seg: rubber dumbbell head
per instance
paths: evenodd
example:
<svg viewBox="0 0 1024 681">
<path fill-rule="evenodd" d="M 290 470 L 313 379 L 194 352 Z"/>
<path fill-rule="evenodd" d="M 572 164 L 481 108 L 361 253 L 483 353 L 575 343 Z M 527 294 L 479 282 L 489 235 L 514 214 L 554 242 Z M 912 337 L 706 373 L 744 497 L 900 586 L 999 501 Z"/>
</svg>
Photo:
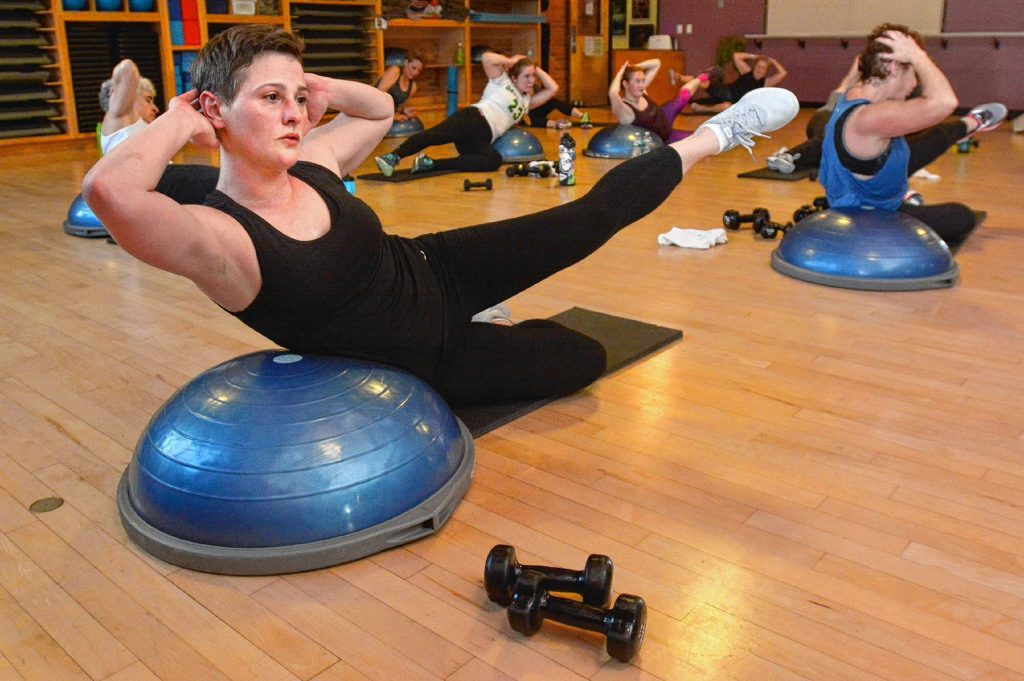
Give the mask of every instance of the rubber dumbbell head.
<svg viewBox="0 0 1024 681">
<path fill-rule="evenodd" d="M 756 226 L 756 234 L 764 239 L 771 240 L 775 239 L 780 232 L 784 234 L 792 227 L 792 223 L 782 224 L 769 221 Z"/>
<path fill-rule="evenodd" d="M 546 618 L 566 625 L 603 634 L 606 638 L 606 649 L 611 656 L 620 661 L 627 662 L 633 658 L 642 645 L 646 627 L 646 603 L 639 596 L 621 594 L 610 609 L 603 609 L 573 600 L 551 595 L 541 587 L 544 577 L 540 572 L 526 569 L 517 580 L 507 615 L 510 626 L 515 630 L 528 636 L 537 632 Z"/>
<path fill-rule="evenodd" d="M 555 567 L 521 565 L 517 560 L 514 548 L 508 545 L 496 545 L 489 553 L 485 562 L 484 581 L 488 599 L 506 608 L 510 604 L 517 579 L 526 570 L 534 571 L 543 575 L 542 587 L 545 591 L 580 594 L 586 604 L 603 607 L 610 601 L 613 572 L 613 564 L 609 557 L 597 554 L 589 555 L 583 570 L 579 571 Z"/>
</svg>

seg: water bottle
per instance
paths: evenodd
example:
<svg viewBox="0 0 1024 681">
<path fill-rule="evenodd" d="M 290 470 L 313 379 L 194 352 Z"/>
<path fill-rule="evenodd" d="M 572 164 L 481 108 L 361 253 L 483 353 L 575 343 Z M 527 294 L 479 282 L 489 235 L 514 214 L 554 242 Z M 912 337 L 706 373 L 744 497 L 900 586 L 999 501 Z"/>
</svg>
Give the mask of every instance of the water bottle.
<svg viewBox="0 0 1024 681">
<path fill-rule="evenodd" d="M 559 184 L 563 186 L 572 186 L 576 184 L 575 171 L 575 162 L 576 158 L 575 141 L 569 133 L 565 131 L 559 141 L 558 154 L 559 154 L 558 171 Z"/>
<path fill-rule="evenodd" d="M 459 42 L 457 45 L 454 56 L 454 60 L 456 65 L 464 65 L 465 61 L 465 57 L 463 43 Z"/>
</svg>

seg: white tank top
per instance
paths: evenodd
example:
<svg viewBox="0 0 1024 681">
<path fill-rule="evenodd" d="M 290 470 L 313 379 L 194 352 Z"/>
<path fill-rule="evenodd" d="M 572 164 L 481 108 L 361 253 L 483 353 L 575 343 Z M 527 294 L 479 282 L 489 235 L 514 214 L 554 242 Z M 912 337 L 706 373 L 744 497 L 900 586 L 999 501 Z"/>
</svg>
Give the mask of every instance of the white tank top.
<svg viewBox="0 0 1024 681">
<path fill-rule="evenodd" d="M 480 102 L 472 105 L 480 110 L 491 129 L 493 142 L 518 122 L 529 110 L 530 96 L 520 93 L 506 72 L 497 78 L 489 80 L 483 92 Z"/>
<path fill-rule="evenodd" d="M 100 135 L 100 145 L 102 153 L 106 154 L 113 150 L 116 146 L 135 134 L 141 131 L 147 127 L 146 121 L 140 118 L 136 122 L 117 131 L 110 135 Z"/>
</svg>

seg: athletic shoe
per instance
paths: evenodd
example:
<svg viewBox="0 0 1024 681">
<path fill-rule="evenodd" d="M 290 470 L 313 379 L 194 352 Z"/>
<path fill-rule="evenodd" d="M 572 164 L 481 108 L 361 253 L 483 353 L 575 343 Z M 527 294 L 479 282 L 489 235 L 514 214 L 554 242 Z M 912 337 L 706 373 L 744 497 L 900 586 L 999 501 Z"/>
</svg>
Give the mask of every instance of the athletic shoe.
<svg viewBox="0 0 1024 681">
<path fill-rule="evenodd" d="M 967 116 L 975 119 L 979 125 L 971 134 L 974 134 L 995 128 L 1003 122 L 1007 116 L 1008 112 L 1006 106 L 1000 103 L 989 103 L 977 106 L 968 112 Z"/>
<path fill-rule="evenodd" d="M 769 169 L 784 174 L 792 174 L 795 170 L 795 165 L 794 161 L 800 157 L 800 154 L 792 155 L 785 146 L 778 151 L 767 158 L 766 162 Z"/>
<path fill-rule="evenodd" d="M 921 206 L 925 204 L 925 199 L 921 193 L 910 188 L 903 197 L 903 204 L 913 206 Z"/>
<path fill-rule="evenodd" d="M 503 325 L 512 325 L 511 314 L 510 310 L 506 304 L 499 304 L 489 308 L 478 313 L 471 318 L 472 322 L 495 323 Z"/>
<path fill-rule="evenodd" d="M 770 138 L 765 133 L 781 128 L 790 122 L 799 112 L 799 103 L 793 92 L 780 88 L 767 87 L 756 89 L 746 94 L 737 102 L 722 112 L 712 117 L 698 127 L 697 132 L 706 127 L 714 133 L 719 143 L 719 154 L 738 146 L 744 146 L 753 159 L 754 137 Z"/>
<path fill-rule="evenodd" d="M 375 157 L 375 162 L 382 174 L 386 177 L 390 177 L 393 173 L 401 158 L 392 152 L 379 157 Z"/>
<path fill-rule="evenodd" d="M 411 173 L 415 174 L 418 173 L 430 171 L 434 166 L 434 160 L 422 153 L 414 159 L 412 166 Z"/>
</svg>

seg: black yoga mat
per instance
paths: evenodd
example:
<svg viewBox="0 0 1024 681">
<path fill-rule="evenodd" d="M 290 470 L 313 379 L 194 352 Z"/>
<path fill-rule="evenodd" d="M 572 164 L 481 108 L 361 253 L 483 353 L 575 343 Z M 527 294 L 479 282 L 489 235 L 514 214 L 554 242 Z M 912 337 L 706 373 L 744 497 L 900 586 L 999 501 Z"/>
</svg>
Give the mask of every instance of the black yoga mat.
<svg viewBox="0 0 1024 681">
<path fill-rule="evenodd" d="M 816 171 L 812 169 L 801 169 L 788 174 L 774 171 L 766 167 L 738 174 L 738 178 L 759 179 L 785 181 L 793 181 L 805 179 L 814 179 L 811 174 L 816 174 Z"/>
<path fill-rule="evenodd" d="M 575 307 L 551 317 L 551 319 L 598 340 L 605 346 L 608 360 L 606 375 L 638 360 L 681 338 L 682 331 Z M 479 437 L 536 409 L 558 398 L 544 398 L 537 400 L 527 400 L 507 403 L 456 408 L 454 412 L 469 429 L 474 437 Z"/>
<path fill-rule="evenodd" d="M 357 176 L 357 178 L 369 181 L 388 182 L 404 182 L 438 176 L 461 171 L 453 170 L 434 170 L 421 172 L 412 174 L 410 169 L 399 169 L 394 171 L 390 177 L 386 177 L 381 173 L 370 173 Z"/>
</svg>

